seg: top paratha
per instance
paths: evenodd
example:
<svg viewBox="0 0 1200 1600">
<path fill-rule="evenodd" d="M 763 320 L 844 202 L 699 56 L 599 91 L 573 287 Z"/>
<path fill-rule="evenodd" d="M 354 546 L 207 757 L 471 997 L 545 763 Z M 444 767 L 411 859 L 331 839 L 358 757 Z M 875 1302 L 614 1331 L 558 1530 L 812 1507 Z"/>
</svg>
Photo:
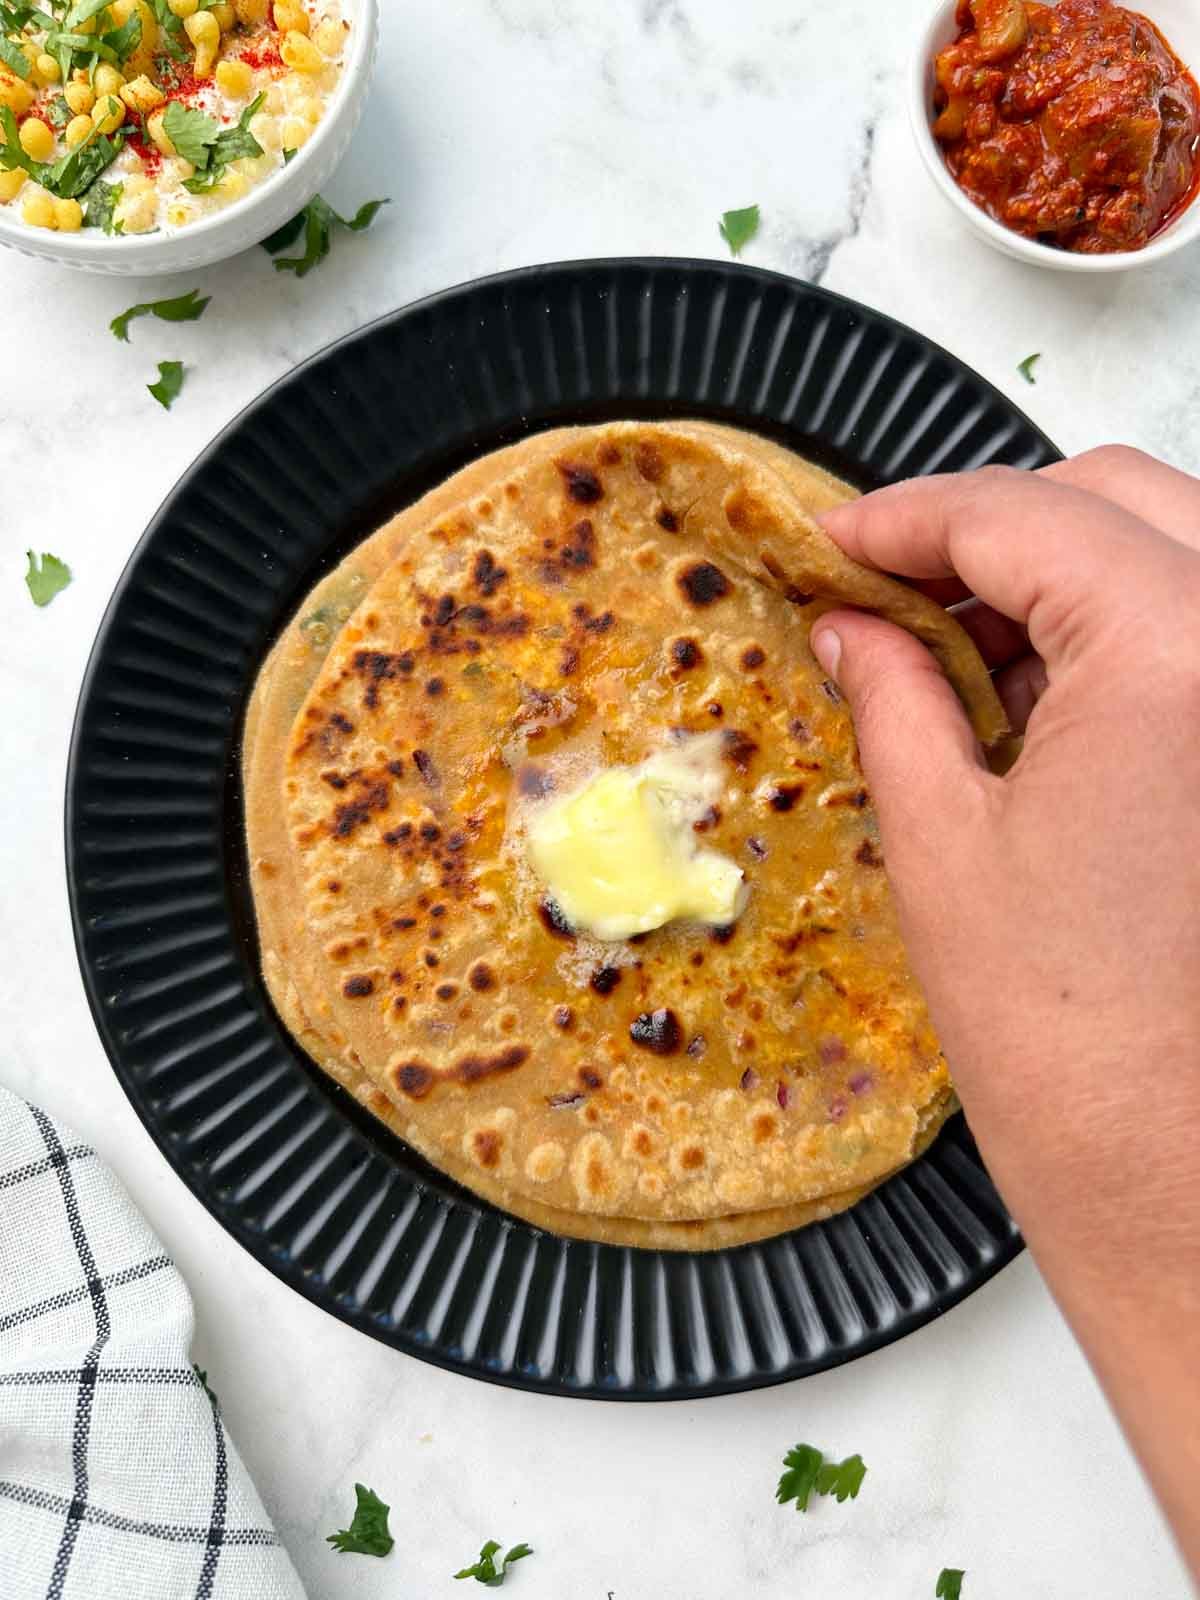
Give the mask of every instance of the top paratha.
<svg viewBox="0 0 1200 1600">
<path fill-rule="evenodd" d="M 850 565 L 814 527 L 789 487 L 785 463 L 722 430 L 625 424 L 540 441 L 489 496 L 415 531 L 338 637 L 295 727 L 283 790 L 300 877 L 305 950 L 282 959 L 304 1019 L 316 1018 L 326 1064 L 388 1096 L 393 1125 L 453 1174 L 508 1202 L 651 1223 L 787 1207 L 870 1183 L 903 1162 L 949 1101 L 944 1067 L 900 949 L 847 715 L 806 650 L 809 626 L 830 595 L 870 604 L 904 621 L 938 648 L 982 732 L 994 738 L 1003 722 L 978 656 L 946 614 L 903 587 Z M 638 760 L 682 729 L 719 727 L 726 742 L 729 790 L 708 837 L 748 871 L 753 896 L 728 943 L 677 925 L 621 947 L 564 939 L 546 925 L 509 816 L 512 790 L 565 781 L 564 768 Z M 673 1014 L 670 1055 L 638 1048 L 629 1025 L 662 1010 Z"/>
</svg>

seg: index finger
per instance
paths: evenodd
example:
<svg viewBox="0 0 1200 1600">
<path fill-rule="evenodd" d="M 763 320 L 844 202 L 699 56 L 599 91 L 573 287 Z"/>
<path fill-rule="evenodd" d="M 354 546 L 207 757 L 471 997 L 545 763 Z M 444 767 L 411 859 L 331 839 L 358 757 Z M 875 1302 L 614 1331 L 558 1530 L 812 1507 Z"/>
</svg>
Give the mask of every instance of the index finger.
<svg viewBox="0 0 1200 1600">
<path fill-rule="evenodd" d="M 974 473 L 909 480 L 821 514 L 821 525 L 847 555 L 865 565 L 920 580 L 960 578 L 977 597 L 1028 629 L 1035 649 L 1045 657 L 1055 653 L 1059 625 L 1100 601 L 1128 594 L 1131 585 L 1144 590 L 1148 576 L 1159 571 L 1167 583 L 1173 565 L 1167 553 L 1182 548 L 1130 513 L 1089 492 L 1009 468 L 991 467 Z"/>
</svg>

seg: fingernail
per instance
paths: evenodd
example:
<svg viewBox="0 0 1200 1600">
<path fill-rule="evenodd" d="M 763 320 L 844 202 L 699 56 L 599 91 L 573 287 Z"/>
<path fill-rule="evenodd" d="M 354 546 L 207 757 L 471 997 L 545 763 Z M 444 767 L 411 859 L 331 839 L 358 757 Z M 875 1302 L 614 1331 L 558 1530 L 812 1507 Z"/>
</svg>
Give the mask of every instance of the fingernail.
<svg viewBox="0 0 1200 1600">
<path fill-rule="evenodd" d="M 830 677 L 836 680 L 842 652 L 842 641 L 833 627 L 825 627 L 811 636 L 811 647 L 815 656 Z"/>
</svg>

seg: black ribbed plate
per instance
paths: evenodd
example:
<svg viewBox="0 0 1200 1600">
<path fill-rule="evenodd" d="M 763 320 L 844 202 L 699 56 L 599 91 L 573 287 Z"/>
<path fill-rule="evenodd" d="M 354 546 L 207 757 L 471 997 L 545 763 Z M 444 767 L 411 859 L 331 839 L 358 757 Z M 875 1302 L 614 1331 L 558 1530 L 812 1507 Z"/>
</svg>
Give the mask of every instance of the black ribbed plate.
<svg viewBox="0 0 1200 1600">
<path fill-rule="evenodd" d="M 842 1217 L 769 1242 L 695 1257 L 562 1241 L 493 1210 L 434 1172 L 311 1065 L 274 1016 L 258 976 L 243 840 L 237 742 L 248 693 L 268 645 L 319 575 L 390 514 L 472 458 L 541 427 L 622 417 L 705 416 L 764 431 L 868 488 L 903 476 L 1003 462 L 1031 468 L 1058 458 L 1053 446 L 995 389 L 920 335 L 850 301 L 779 275 L 711 262 L 652 260 L 569 264 L 523 270 L 450 291 L 383 319 L 309 360 L 251 405 L 187 472 L 138 545 L 106 614 L 85 679 L 73 738 L 67 789 L 67 860 L 76 938 L 89 1001 L 120 1082 L 169 1161 L 204 1204 L 263 1264 L 315 1302 L 397 1349 L 479 1377 L 551 1392 L 618 1398 L 690 1397 L 776 1382 L 843 1362 L 922 1325 L 985 1281 L 1021 1247 L 959 1116 L 928 1154 Z"/>
</svg>

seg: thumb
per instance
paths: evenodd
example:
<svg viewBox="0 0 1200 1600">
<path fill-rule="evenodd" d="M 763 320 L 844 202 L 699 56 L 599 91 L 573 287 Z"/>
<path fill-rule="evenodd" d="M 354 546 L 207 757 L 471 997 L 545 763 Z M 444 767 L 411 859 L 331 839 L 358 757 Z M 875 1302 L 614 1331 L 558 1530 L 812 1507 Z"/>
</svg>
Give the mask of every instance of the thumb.
<svg viewBox="0 0 1200 1600">
<path fill-rule="evenodd" d="M 858 611 L 838 610 L 824 614 L 813 626 L 810 643 L 815 656 L 845 695 L 852 712 L 863 770 L 878 814 L 885 854 L 891 866 L 903 868 L 904 859 L 923 844 L 939 856 L 944 850 L 947 830 L 963 815 L 988 773 L 962 704 L 931 653 L 913 635 L 878 617 Z"/>
</svg>

